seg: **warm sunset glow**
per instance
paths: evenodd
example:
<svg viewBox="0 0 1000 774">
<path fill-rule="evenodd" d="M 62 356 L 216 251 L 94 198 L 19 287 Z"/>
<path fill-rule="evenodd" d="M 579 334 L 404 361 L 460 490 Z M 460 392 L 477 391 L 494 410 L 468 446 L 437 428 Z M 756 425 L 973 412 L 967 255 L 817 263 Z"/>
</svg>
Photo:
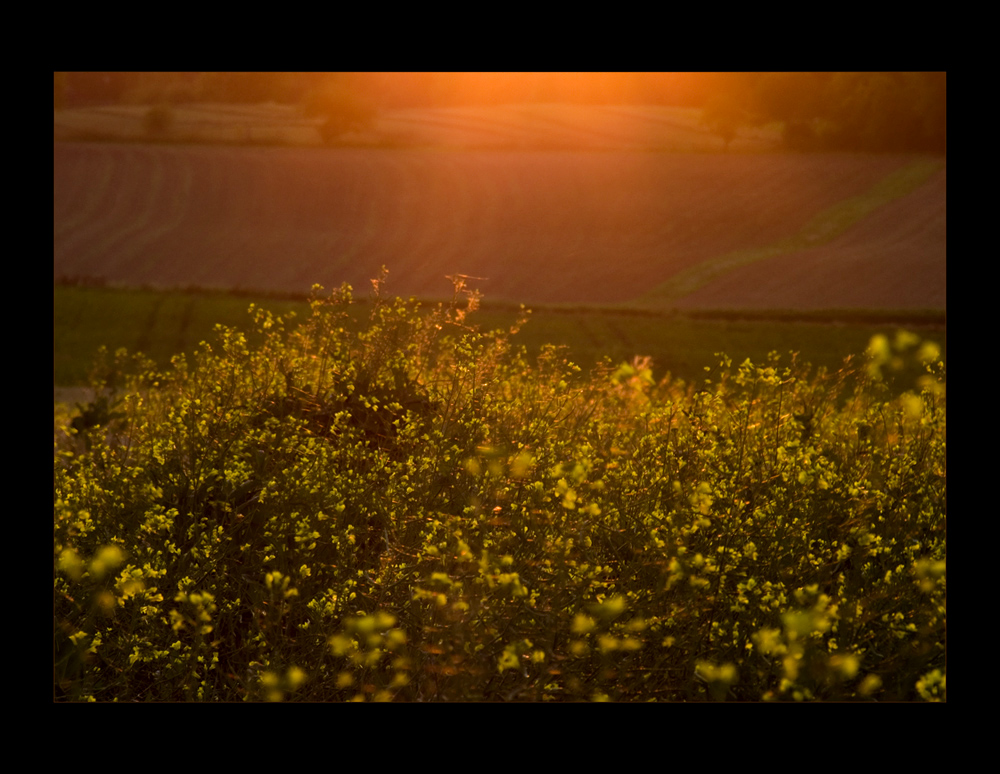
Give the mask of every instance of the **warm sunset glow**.
<svg viewBox="0 0 1000 774">
<path fill-rule="evenodd" d="M 572 72 L 482 72 L 478 73 L 446 73 L 430 74 L 429 83 L 441 90 L 436 96 L 449 96 L 455 103 L 482 104 L 495 104 L 511 102 L 561 102 L 595 104 L 618 104 L 632 102 L 640 98 L 655 100 L 655 90 L 676 81 L 679 74 Z"/>
<path fill-rule="evenodd" d="M 330 74 L 330 78 L 345 78 L 383 104 L 396 106 L 447 105 L 489 105 L 545 102 L 580 104 L 648 104 L 698 106 L 704 100 L 705 88 L 720 75 L 715 73 L 585 72 L 404 72 L 400 73 L 374 73 Z"/>
</svg>

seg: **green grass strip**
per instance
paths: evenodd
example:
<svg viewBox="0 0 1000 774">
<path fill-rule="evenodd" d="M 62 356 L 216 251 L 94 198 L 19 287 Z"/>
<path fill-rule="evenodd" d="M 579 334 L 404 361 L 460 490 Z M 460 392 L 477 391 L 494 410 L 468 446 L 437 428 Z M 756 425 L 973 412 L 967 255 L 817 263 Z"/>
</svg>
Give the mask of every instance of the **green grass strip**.
<svg viewBox="0 0 1000 774">
<path fill-rule="evenodd" d="M 724 352 L 738 363 L 746 358 L 763 363 L 772 350 L 785 356 L 796 350 L 803 361 L 836 370 L 845 356 L 861 354 L 874 334 L 893 336 L 899 328 L 915 328 L 941 345 L 942 358 L 946 357 L 945 321 L 935 313 L 904 318 L 875 310 L 845 310 L 829 317 L 797 313 L 716 314 L 708 319 L 694 313 L 679 315 L 592 308 L 563 309 L 539 307 L 513 341 L 535 356 L 547 343 L 567 347 L 567 357 L 587 370 L 606 356 L 614 362 L 630 361 L 634 356 L 652 356 L 656 379 L 669 372 L 678 379 L 699 380 L 705 377 L 705 368 L 718 365 L 716 353 Z M 194 352 L 201 341 L 213 341 L 215 323 L 247 330 L 250 320 L 246 310 L 251 302 L 280 315 L 294 310 L 301 321 L 309 314 L 307 301 L 261 295 L 248 296 L 218 292 L 171 291 L 55 285 L 54 290 L 54 386 L 73 387 L 85 385 L 98 348 L 103 345 L 112 352 L 119 347 L 148 356 L 161 367 L 167 367 L 173 354 Z M 510 328 L 520 314 L 514 306 L 487 303 L 469 320 L 485 330 Z M 370 313 L 370 305 L 361 302 L 350 309 L 356 323 L 360 324 Z"/>
</svg>

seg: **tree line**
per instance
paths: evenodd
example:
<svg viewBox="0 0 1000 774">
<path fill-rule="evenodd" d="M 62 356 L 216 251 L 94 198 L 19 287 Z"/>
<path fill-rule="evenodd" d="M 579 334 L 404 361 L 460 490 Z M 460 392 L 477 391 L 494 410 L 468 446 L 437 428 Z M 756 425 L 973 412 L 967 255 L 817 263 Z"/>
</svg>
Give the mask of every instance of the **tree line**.
<svg viewBox="0 0 1000 774">
<path fill-rule="evenodd" d="M 907 151 L 946 153 L 946 72 L 811 72 L 806 73 L 735 73 L 719 80 L 703 105 L 705 122 L 718 133 L 727 144 L 741 126 L 781 122 L 786 145 L 795 150 Z"/>
</svg>

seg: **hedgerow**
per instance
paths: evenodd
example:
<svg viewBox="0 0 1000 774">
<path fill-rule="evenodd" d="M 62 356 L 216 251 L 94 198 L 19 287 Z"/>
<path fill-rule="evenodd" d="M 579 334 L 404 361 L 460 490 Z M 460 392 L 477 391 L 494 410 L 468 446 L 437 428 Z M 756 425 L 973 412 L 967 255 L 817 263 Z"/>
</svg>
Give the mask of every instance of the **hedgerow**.
<svg viewBox="0 0 1000 774">
<path fill-rule="evenodd" d="M 432 307 L 376 295 L 369 322 L 359 331 L 344 324 L 352 289 L 313 293 L 310 316 L 300 324 L 251 306 L 251 330 L 218 327 L 213 341 L 164 370 L 121 350 L 95 365 L 92 404 L 57 419 L 54 462 L 54 693 L 58 700 L 129 701 L 435 701 L 944 700 L 946 683 L 946 543 L 945 370 L 934 345 L 908 334 L 874 339 L 868 353 L 832 373 L 792 360 L 734 364 L 723 356 L 701 384 L 653 379 L 650 362 L 605 363 L 585 374 L 553 346 L 530 360 L 509 331 L 480 332 L 467 324 L 477 299 L 457 277 L 455 301 Z M 918 383 L 890 390 L 886 377 L 913 359 L 925 364 Z"/>
</svg>

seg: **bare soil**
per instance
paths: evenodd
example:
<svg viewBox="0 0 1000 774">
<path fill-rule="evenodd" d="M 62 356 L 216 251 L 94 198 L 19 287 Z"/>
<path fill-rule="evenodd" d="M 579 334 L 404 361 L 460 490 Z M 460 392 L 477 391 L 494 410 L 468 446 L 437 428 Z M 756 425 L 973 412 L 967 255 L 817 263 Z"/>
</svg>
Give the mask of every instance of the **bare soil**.
<svg viewBox="0 0 1000 774">
<path fill-rule="evenodd" d="M 727 253 L 771 244 L 796 233 L 818 212 L 864 192 L 912 158 L 855 154 L 661 153 L 630 150 L 558 150 L 318 149 L 57 142 L 54 146 L 54 276 L 94 278 L 130 286 L 231 288 L 304 293 L 316 282 L 330 288 L 347 281 L 363 294 L 383 263 L 390 269 L 389 293 L 441 298 L 451 291 L 445 276 L 456 272 L 489 279 L 476 283 L 489 300 L 580 305 L 628 303 L 682 270 Z M 687 307 L 944 307 L 945 189 L 943 173 L 917 191 L 884 207 L 826 245 L 732 272 L 684 300 Z"/>
</svg>

